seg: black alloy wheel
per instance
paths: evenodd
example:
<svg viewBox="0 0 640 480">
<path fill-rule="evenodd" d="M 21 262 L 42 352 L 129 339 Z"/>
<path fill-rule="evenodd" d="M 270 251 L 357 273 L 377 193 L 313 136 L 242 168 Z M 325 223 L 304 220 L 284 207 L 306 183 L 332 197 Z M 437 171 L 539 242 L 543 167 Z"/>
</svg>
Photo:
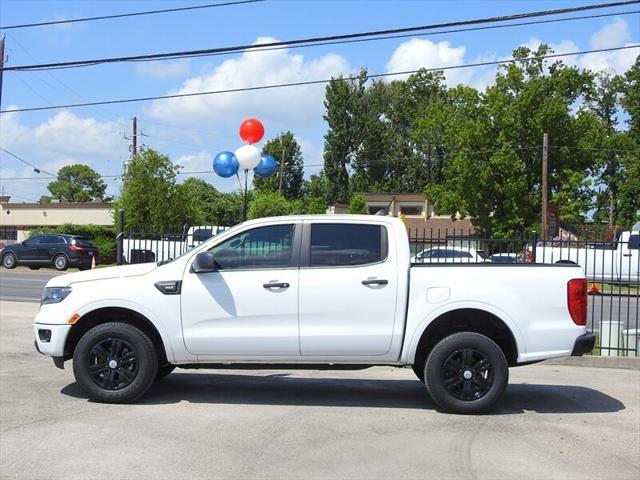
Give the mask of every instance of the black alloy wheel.
<svg viewBox="0 0 640 480">
<path fill-rule="evenodd" d="M 132 325 L 120 322 L 108 322 L 93 327 L 83 334 L 73 352 L 73 371 L 78 384 L 92 400 L 109 403 L 130 403 L 141 397 L 152 386 L 158 372 L 158 353 L 153 343 L 147 334 Z"/>
<path fill-rule="evenodd" d="M 88 370 L 92 380 L 100 387 L 109 390 L 118 390 L 126 387 L 131 384 L 138 374 L 138 361 L 136 352 L 130 344 L 122 339 L 112 338 L 107 338 L 98 342 L 91 348 L 88 360 Z"/>
<path fill-rule="evenodd" d="M 508 383 L 509 371 L 505 354 L 495 342 L 486 336 L 473 332 L 459 332 L 442 339 L 429 353 L 425 367 L 425 382 L 428 392 L 439 407 L 448 412 L 463 414 L 477 414 L 486 412 L 492 409 L 502 396 Z"/>
<path fill-rule="evenodd" d="M 484 354 L 474 349 L 467 348 L 454 351 L 445 361 L 442 368 L 442 376 L 445 387 L 450 394 L 459 400 L 468 401 L 476 400 L 481 398 L 489 392 L 493 384 L 493 370 L 490 362 Z"/>
</svg>

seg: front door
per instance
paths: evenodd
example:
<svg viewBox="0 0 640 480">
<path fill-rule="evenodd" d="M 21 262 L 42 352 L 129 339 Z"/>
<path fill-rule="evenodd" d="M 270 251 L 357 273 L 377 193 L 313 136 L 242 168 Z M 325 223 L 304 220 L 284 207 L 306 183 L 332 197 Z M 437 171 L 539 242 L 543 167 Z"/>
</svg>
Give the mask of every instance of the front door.
<svg viewBox="0 0 640 480">
<path fill-rule="evenodd" d="M 395 252 L 388 252 L 388 233 L 385 226 L 377 224 L 306 223 L 303 238 L 299 287 L 300 329 L 301 352 L 303 356 L 341 357 L 383 355 L 389 351 L 392 339 L 396 312 L 398 269 Z"/>
<path fill-rule="evenodd" d="M 183 335 L 186 347 L 193 354 L 212 356 L 237 356 L 238 360 L 258 356 L 262 358 L 299 356 L 298 301 L 298 272 L 299 234 L 294 223 L 277 225 L 258 226 L 239 233 L 210 248 L 217 265 L 217 271 L 197 274 L 187 271 L 183 278 L 181 302 Z"/>
<path fill-rule="evenodd" d="M 19 260 L 24 261 L 33 262 L 38 260 L 39 247 L 41 238 L 43 236 L 39 235 L 32 238 L 27 239 L 22 243 L 22 247 L 19 251 L 18 256 Z"/>
</svg>

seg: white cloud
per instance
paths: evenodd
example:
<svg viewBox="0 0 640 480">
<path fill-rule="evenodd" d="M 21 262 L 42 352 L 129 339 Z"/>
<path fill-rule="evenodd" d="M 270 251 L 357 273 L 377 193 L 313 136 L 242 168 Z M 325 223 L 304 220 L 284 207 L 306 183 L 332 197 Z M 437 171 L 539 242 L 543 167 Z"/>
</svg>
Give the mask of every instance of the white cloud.
<svg viewBox="0 0 640 480">
<path fill-rule="evenodd" d="M 580 62 L 581 66 L 595 71 L 607 70 L 614 73 L 621 74 L 628 70 L 634 62 L 639 52 L 638 48 L 608 52 L 604 52 L 588 54 L 581 57 Z M 632 36 L 626 21 L 619 19 L 615 19 L 591 36 L 590 41 L 590 45 L 591 49 L 598 49 L 632 45 Z"/>
<path fill-rule="evenodd" d="M 144 62 L 136 64 L 136 72 L 142 75 L 157 78 L 169 78 L 189 75 L 191 68 L 190 59 L 179 59 L 175 61 L 160 61 Z"/>
<path fill-rule="evenodd" d="M 55 174 L 63 166 L 78 163 L 89 165 L 101 174 L 113 174 L 121 171 L 122 159 L 128 156 L 126 141 L 122 138 L 123 129 L 119 122 L 102 122 L 90 117 L 81 117 L 68 111 L 61 111 L 42 123 L 34 126 L 27 126 L 21 122 L 19 114 L 11 113 L 0 115 L 0 146 L 37 166 L 40 170 Z M 38 174 L 30 167 L 21 163 L 4 152 L 0 152 L 0 182 L 8 193 L 34 200 L 47 193 L 46 184 L 52 179 L 43 173 Z M 118 192 L 117 180 L 105 179 L 109 186 L 107 192 L 111 194 Z M 2 180 L 10 177 L 38 177 L 34 180 Z"/>
<path fill-rule="evenodd" d="M 454 46 L 448 41 L 435 43 L 427 39 L 413 38 L 401 44 L 393 53 L 386 65 L 386 72 L 411 71 L 422 68 L 429 69 L 462 65 L 468 63 L 477 63 L 495 60 L 496 56 L 492 54 L 483 54 L 468 62 L 464 59 L 468 48 L 464 45 Z M 478 88 L 483 89 L 494 80 L 495 69 L 490 67 L 473 67 L 467 68 L 444 70 L 446 81 L 449 86 L 455 86 L 462 83 Z M 388 79 L 401 79 L 406 78 L 410 75 L 389 76 Z"/>
<path fill-rule="evenodd" d="M 234 127 L 244 118 L 256 117 L 262 119 L 268 130 L 266 137 L 282 129 L 290 129 L 292 125 L 300 126 L 317 125 L 321 120 L 324 96 L 324 84 L 240 92 L 156 101 L 146 110 L 149 116 L 158 119 L 170 119 L 174 123 L 197 125 L 207 124 L 207 128 Z M 170 92 L 179 94 L 222 90 L 329 78 L 351 71 L 347 60 L 340 55 L 328 54 L 316 59 L 307 60 L 302 54 L 291 54 L 287 48 L 282 50 L 246 51 L 240 57 L 226 60 L 209 73 L 187 79 L 181 87 Z M 277 41 L 268 37 L 257 38 L 256 44 Z"/>
</svg>

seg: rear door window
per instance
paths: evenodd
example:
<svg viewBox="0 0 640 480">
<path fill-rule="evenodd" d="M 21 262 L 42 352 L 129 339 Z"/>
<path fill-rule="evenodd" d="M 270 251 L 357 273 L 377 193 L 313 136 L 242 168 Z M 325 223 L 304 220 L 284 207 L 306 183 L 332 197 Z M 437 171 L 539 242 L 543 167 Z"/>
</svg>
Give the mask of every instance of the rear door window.
<svg viewBox="0 0 640 480">
<path fill-rule="evenodd" d="M 628 249 L 631 250 L 640 250 L 640 235 L 631 235 L 629 236 Z"/>
<path fill-rule="evenodd" d="M 76 237 L 78 238 L 75 238 L 75 244 L 79 247 L 87 248 L 89 247 L 93 247 L 95 246 L 91 240 L 87 238 L 80 237 Z"/>
<path fill-rule="evenodd" d="M 354 224 L 323 224 L 311 224 L 310 259 L 309 263 L 311 267 L 323 267 L 354 266 L 370 264 L 384 261 L 387 256 L 387 237 L 386 228 L 380 225 Z"/>
</svg>

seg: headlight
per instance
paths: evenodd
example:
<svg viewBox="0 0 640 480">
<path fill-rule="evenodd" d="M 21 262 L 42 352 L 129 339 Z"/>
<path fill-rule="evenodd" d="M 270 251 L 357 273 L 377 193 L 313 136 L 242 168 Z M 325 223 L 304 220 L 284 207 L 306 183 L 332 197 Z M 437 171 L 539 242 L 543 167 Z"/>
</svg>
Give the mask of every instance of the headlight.
<svg viewBox="0 0 640 480">
<path fill-rule="evenodd" d="M 64 300 L 71 292 L 71 287 L 47 287 L 43 289 L 41 301 L 41 305 L 51 304 L 58 303 Z"/>
</svg>

